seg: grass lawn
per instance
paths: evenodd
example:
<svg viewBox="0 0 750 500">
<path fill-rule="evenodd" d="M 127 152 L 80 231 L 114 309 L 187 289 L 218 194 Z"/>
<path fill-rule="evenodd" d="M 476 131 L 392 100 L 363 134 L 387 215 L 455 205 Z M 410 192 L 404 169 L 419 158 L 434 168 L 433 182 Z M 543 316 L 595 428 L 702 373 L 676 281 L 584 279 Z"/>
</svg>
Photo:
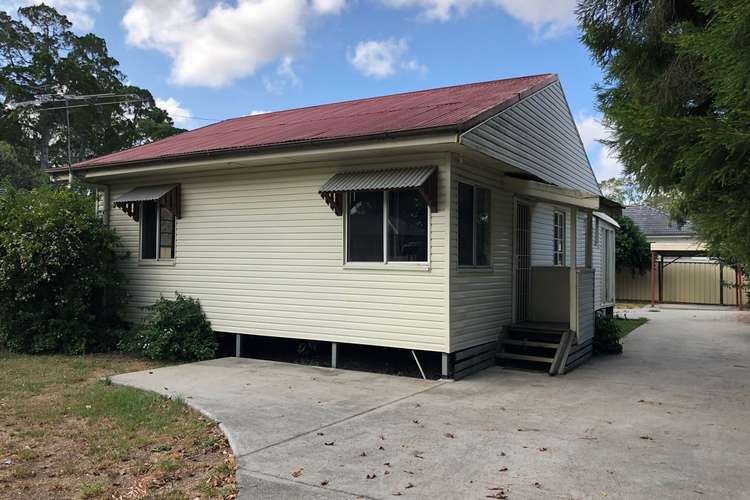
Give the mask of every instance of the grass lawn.
<svg viewBox="0 0 750 500">
<path fill-rule="evenodd" d="M 639 327 L 646 323 L 649 320 L 645 318 L 625 319 L 627 318 L 614 317 L 614 322 L 617 326 L 620 332 L 620 338 L 624 338 L 626 336 L 634 330 Z"/>
<path fill-rule="evenodd" d="M 216 424 L 190 409 L 181 400 L 169 400 L 154 394 L 110 384 L 106 377 L 114 374 L 151 368 L 158 364 L 123 355 L 52 356 L 24 356 L 0 352 L 0 499 L 129 498 L 187 499 L 217 497 L 233 498 L 236 492 L 234 458 L 226 440 Z"/>
</svg>

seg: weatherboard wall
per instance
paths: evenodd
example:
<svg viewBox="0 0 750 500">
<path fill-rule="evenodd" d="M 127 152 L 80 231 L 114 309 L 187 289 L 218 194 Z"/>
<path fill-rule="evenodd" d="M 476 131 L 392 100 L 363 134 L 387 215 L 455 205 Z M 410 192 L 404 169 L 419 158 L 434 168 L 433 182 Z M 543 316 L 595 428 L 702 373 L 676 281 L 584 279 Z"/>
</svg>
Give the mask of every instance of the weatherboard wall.
<svg viewBox="0 0 750 500">
<path fill-rule="evenodd" d="M 181 183 L 182 218 L 177 221 L 174 262 L 138 262 L 139 225 L 116 207 L 110 210 L 110 223 L 121 236 L 127 257 L 122 265 L 127 275 L 129 296 L 128 317 L 136 322 L 143 316 L 142 308 L 155 302 L 160 296 L 173 297 L 176 291 L 199 299 L 214 329 L 223 332 L 330 341 L 438 351 L 448 350 L 448 298 L 449 162 L 446 154 L 434 157 L 345 167 L 366 169 L 438 164 L 439 211 L 430 215 L 430 265 L 375 264 L 363 266 L 344 265 L 344 220 L 333 212 L 318 195 L 318 189 L 328 178 L 345 168 L 326 165 L 252 167 L 135 179 L 111 186 L 111 199 L 139 185 Z"/>
<path fill-rule="evenodd" d="M 600 194 L 598 185 L 588 160 L 560 83 L 555 82 L 532 94 L 461 135 L 461 142 L 465 145 L 510 165 L 515 166 L 548 182 L 580 191 Z"/>
<path fill-rule="evenodd" d="M 455 161 L 451 164 L 451 173 L 450 300 L 451 352 L 489 342 L 496 341 L 503 327 L 512 321 L 512 294 L 513 194 L 503 188 L 502 175 L 498 170 Z M 490 206 L 491 266 L 484 268 L 458 268 L 458 185 L 459 181 L 491 190 Z"/>
</svg>

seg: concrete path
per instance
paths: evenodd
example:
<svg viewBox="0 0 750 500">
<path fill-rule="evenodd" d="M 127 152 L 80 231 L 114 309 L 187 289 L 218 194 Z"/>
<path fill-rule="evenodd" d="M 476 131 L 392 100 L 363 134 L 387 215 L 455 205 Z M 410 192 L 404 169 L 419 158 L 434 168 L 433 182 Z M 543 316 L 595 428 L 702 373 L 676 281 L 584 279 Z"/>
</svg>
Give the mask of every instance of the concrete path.
<svg viewBox="0 0 750 500">
<path fill-rule="evenodd" d="M 501 487 L 511 499 L 578 499 L 611 498 L 635 499 L 750 498 L 750 314 L 730 311 L 664 309 L 659 312 L 637 311 L 626 314 L 650 317 L 649 322 L 626 338 L 624 355 L 597 359 L 562 377 L 492 368 L 460 382 L 444 383 L 247 359 L 224 359 L 117 376 L 115 382 L 187 398 L 188 402 L 221 422 L 237 455 L 242 498 L 316 499 L 321 498 L 379 498 L 480 499 L 499 495 Z"/>
</svg>

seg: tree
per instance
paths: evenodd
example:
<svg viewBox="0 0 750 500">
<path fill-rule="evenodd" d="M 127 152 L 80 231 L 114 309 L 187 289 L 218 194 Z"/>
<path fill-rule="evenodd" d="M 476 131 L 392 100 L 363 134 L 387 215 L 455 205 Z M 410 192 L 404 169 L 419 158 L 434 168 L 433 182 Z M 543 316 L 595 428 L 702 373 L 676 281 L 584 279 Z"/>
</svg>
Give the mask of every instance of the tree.
<svg viewBox="0 0 750 500">
<path fill-rule="evenodd" d="M 71 22 L 53 8 L 42 4 L 18 9 L 18 20 L 0 11 L 0 99 L 4 104 L 0 113 L 0 138 L 17 148 L 31 149 L 36 160 L 43 169 L 51 165 L 65 165 L 68 161 L 67 135 L 69 131 L 73 162 L 153 141 L 179 132 L 166 112 L 156 107 L 153 96 L 147 90 L 126 84 L 126 78 L 119 68 L 119 62 L 109 55 L 106 41 L 92 34 L 78 36 L 71 31 Z M 105 100 L 75 101 L 76 105 L 85 105 L 70 109 L 70 128 L 68 132 L 64 103 L 42 101 L 39 106 L 8 109 L 7 103 L 31 101 L 41 95 L 62 95 L 116 95 Z"/>
<path fill-rule="evenodd" d="M 620 177 L 607 179 L 599 183 L 600 188 L 604 196 L 626 206 L 629 205 L 644 205 L 658 209 L 667 214 L 674 212 L 676 206 L 679 199 L 679 193 L 675 192 L 668 193 L 664 192 L 645 192 L 641 188 L 636 179 L 631 175 L 624 175 Z"/>
<path fill-rule="evenodd" d="M 731 261 L 750 262 L 750 80 L 750 58 L 747 53 L 750 42 L 750 0 L 581 0 L 577 10 L 583 40 L 604 72 L 603 83 L 596 88 L 599 106 L 614 133 L 607 144 L 615 149 L 628 174 L 633 176 L 644 190 L 657 193 L 677 193 L 671 212 L 678 220 L 690 219 L 713 253 Z"/>
<path fill-rule="evenodd" d="M 45 177 L 43 172 L 38 168 L 30 164 L 23 161 L 12 146 L 4 141 L 0 141 L 0 184 L 4 183 L 8 183 L 15 188 L 20 189 L 31 189 L 44 183 Z"/>
<path fill-rule="evenodd" d="M 92 198 L 69 189 L 46 186 L 29 191 L 5 187 L 0 195 L 0 311 L 0 345 L 13 351 L 33 353 L 58 352 L 73 354 L 114 348 L 119 340 L 117 327 L 121 326 L 119 311 L 125 299 L 122 273 L 118 266 L 118 236 L 96 216 Z"/>
<path fill-rule="evenodd" d="M 650 267 L 650 244 L 641 230 L 628 216 L 622 216 L 617 220 L 620 228 L 616 233 L 616 269 L 619 271 L 629 270 L 633 273 L 637 272 L 641 274 L 645 273 Z"/>
</svg>

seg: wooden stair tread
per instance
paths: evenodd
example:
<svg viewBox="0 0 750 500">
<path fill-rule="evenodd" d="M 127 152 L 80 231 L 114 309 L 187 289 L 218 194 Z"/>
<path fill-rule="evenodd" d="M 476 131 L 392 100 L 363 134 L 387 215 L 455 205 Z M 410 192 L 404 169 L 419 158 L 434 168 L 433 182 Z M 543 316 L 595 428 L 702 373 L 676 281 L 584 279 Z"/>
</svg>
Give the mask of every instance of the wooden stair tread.
<svg viewBox="0 0 750 500">
<path fill-rule="evenodd" d="M 532 361 L 536 362 L 551 363 L 553 362 L 553 358 L 538 356 L 519 354 L 503 352 L 497 354 L 498 358 L 514 360 Z"/>
<path fill-rule="evenodd" d="M 558 349 L 559 343 L 552 342 L 536 341 L 529 340 L 507 339 L 503 339 L 502 342 L 504 344 L 518 346 L 541 347 L 549 348 L 554 349 Z"/>
</svg>

